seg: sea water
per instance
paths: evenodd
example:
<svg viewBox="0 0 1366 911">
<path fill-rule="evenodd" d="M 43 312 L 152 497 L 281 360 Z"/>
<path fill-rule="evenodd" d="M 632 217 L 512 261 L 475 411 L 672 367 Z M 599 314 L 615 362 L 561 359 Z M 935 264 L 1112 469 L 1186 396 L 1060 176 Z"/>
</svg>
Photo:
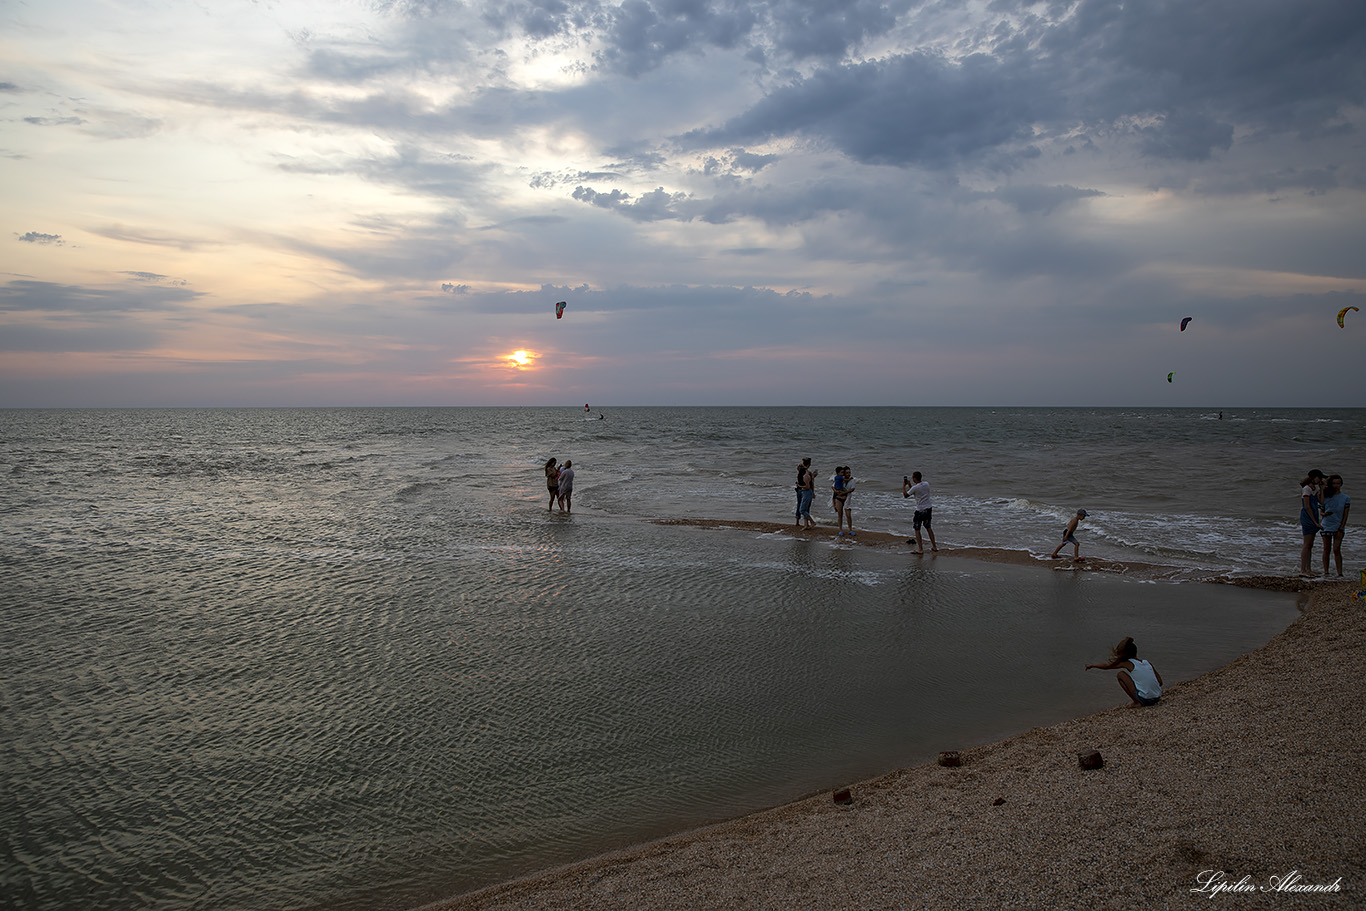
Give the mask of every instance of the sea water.
<svg viewBox="0 0 1366 911">
<path fill-rule="evenodd" d="M 656 517 L 791 522 L 796 462 L 809 454 L 826 482 L 835 465 L 850 464 L 859 486 L 850 503 L 859 529 L 908 534 L 910 512 L 901 477 L 919 469 L 933 484 L 938 541 L 1048 553 L 1077 507 L 1090 513 L 1078 534 L 1085 555 L 1168 565 L 1175 579 L 1298 571 L 1297 481 L 1313 466 L 1360 480 L 1366 411 L 1057 409 L 438 408 L 23 411 L 0 412 L 0 662 L 0 889 L 17 908 L 405 908 L 569 860 L 782 802 L 1122 701 L 1112 676 L 1080 670 L 1132 634 L 1170 682 L 1195 676 L 1261 644 L 1295 618 L 1294 596 L 1210 584 L 1149 582 L 853 546 L 834 537 L 655 524 Z M 572 515 L 547 508 L 542 462 L 572 458 L 577 475 Z M 1350 576 L 1364 557 L 1350 532 L 1343 545 Z"/>
</svg>

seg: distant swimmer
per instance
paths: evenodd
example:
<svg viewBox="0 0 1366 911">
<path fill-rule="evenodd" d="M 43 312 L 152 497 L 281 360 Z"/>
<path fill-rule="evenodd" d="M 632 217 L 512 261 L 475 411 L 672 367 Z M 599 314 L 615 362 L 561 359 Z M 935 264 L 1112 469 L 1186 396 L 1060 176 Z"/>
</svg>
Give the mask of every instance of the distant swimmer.
<svg viewBox="0 0 1366 911">
<path fill-rule="evenodd" d="M 1070 542 L 1074 547 L 1074 561 L 1081 559 L 1079 555 L 1079 543 L 1075 537 L 1075 532 L 1080 521 L 1086 518 L 1088 514 L 1085 509 L 1079 509 L 1070 521 L 1064 531 L 1062 540 L 1050 557 L 1057 558 L 1060 550 Z"/>
<path fill-rule="evenodd" d="M 1126 637 L 1113 648 L 1110 662 L 1102 664 L 1087 664 L 1084 669 L 1118 669 L 1117 679 L 1123 690 L 1131 699 L 1130 707 L 1153 706 L 1161 699 L 1162 681 L 1160 675 L 1150 662 L 1137 658 L 1137 649 L 1132 637 Z"/>
</svg>

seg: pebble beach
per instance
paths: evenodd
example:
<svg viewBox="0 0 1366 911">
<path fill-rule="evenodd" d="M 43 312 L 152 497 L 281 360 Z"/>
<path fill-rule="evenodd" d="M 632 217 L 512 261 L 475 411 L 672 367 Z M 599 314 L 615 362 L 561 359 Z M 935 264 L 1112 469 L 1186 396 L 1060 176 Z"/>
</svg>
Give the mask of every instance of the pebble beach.
<svg viewBox="0 0 1366 911">
<path fill-rule="evenodd" d="M 1265 907 L 1361 908 L 1366 902 L 1366 744 L 1361 728 L 1365 687 L 1357 669 L 1366 650 L 1366 602 L 1354 599 L 1355 582 L 1266 579 L 1245 580 L 1256 587 L 1304 586 L 1301 617 L 1263 647 L 1197 679 L 1169 685 L 1156 707 L 1129 709 L 1110 671 L 1089 671 L 1115 690 L 1117 708 L 961 751 L 958 767 L 932 763 L 849 785 L 847 795 L 824 791 L 787 805 L 454 898 L 431 907 L 442 911 L 625 908 L 678 909 L 1088 908 Z M 1101 755 L 1102 767 L 1083 770 L 1079 757 L 1094 750 Z"/>
</svg>

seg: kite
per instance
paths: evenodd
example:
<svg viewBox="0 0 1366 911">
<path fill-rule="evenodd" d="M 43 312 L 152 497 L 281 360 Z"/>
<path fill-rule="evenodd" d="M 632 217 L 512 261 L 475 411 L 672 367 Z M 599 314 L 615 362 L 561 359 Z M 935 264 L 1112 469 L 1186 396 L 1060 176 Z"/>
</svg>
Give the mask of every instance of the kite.
<svg viewBox="0 0 1366 911">
<path fill-rule="evenodd" d="M 1174 371 L 1173 372 L 1169 372 L 1167 376 L 1167 381 L 1168 383 L 1172 383 L 1173 379 Z"/>
<path fill-rule="evenodd" d="M 1359 311 L 1359 308 L 1355 306 L 1348 306 L 1339 311 L 1337 315 L 1337 322 L 1340 328 L 1345 328 L 1344 320 L 1345 316 L 1348 311 Z"/>
<path fill-rule="evenodd" d="M 1181 320 L 1180 327 L 1180 331 L 1185 331 L 1189 323 L 1194 318 L 1190 317 L 1186 317 Z"/>
<path fill-rule="evenodd" d="M 556 317 L 558 319 L 562 318 L 563 313 L 567 304 L 564 300 L 556 303 L 555 307 Z"/>
</svg>

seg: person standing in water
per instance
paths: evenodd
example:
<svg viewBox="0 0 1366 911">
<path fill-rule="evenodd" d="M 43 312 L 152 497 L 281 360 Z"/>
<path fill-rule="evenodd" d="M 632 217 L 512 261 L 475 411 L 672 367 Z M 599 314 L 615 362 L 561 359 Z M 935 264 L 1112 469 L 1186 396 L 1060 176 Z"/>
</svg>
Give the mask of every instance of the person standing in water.
<svg viewBox="0 0 1366 911">
<path fill-rule="evenodd" d="M 1126 637 L 1114 647 L 1110 661 L 1104 664 L 1086 664 L 1085 669 L 1118 669 L 1117 679 L 1123 690 L 1131 699 L 1131 707 L 1156 705 L 1161 696 L 1162 681 L 1160 675 L 1149 661 L 1138 659 L 1136 645 L 1131 637 Z"/>
<path fill-rule="evenodd" d="M 849 500 L 856 486 L 850 466 L 845 466 L 836 468 L 835 475 L 837 482 L 834 487 L 834 502 L 839 529 L 838 536 L 845 535 L 844 526 L 847 521 L 848 527 L 848 536 L 856 537 L 852 522 L 852 511 L 849 504 Z"/>
<path fill-rule="evenodd" d="M 1337 576 L 1343 577 L 1343 563 L 1340 549 L 1350 509 L 1350 498 L 1342 492 L 1343 480 L 1337 473 L 1328 476 L 1325 483 L 1321 515 L 1321 535 L 1323 539 L 1323 573 L 1325 577 L 1329 575 L 1330 559 L 1330 549 L 1335 560 Z"/>
<path fill-rule="evenodd" d="M 810 510 L 814 497 L 814 483 L 818 475 L 811 466 L 811 459 L 808 457 L 803 459 L 798 471 L 797 490 L 798 503 L 797 507 L 796 524 L 800 527 L 804 522 L 807 529 L 815 526 L 810 514 Z"/>
<path fill-rule="evenodd" d="M 553 508 L 559 496 L 559 478 L 560 470 L 557 464 L 557 460 L 552 457 L 545 463 L 544 470 L 549 496 L 548 512 Z"/>
<path fill-rule="evenodd" d="M 566 460 L 559 474 L 559 501 L 561 512 L 572 513 L 572 498 L 574 475 L 572 467 L 572 460 Z"/>
<path fill-rule="evenodd" d="M 1079 553 L 1079 543 L 1075 537 L 1075 531 L 1080 521 L 1088 516 L 1086 509 L 1079 509 L 1072 518 L 1064 531 L 1062 540 L 1051 554 L 1051 558 L 1057 558 L 1060 551 L 1066 544 L 1071 543 L 1074 547 L 1074 561 L 1080 560 Z"/>
<path fill-rule="evenodd" d="M 921 532 L 922 524 L 930 539 L 932 551 L 937 552 L 937 544 L 932 526 L 932 503 L 929 483 L 923 480 L 921 472 L 915 470 L 909 478 L 903 476 L 903 498 L 915 497 L 913 523 L 915 537 L 907 541 L 908 545 L 913 543 L 917 546 L 916 554 L 924 554 Z"/>
<path fill-rule="evenodd" d="M 1312 575 L 1312 553 L 1315 539 L 1322 529 L 1319 517 L 1320 497 L 1325 476 L 1321 470 L 1312 468 L 1301 482 L 1300 500 L 1301 504 L 1299 519 L 1302 532 L 1302 548 L 1300 558 L 1300 571 L 1302 576 L 1308 577 Z"/>
</svg>

